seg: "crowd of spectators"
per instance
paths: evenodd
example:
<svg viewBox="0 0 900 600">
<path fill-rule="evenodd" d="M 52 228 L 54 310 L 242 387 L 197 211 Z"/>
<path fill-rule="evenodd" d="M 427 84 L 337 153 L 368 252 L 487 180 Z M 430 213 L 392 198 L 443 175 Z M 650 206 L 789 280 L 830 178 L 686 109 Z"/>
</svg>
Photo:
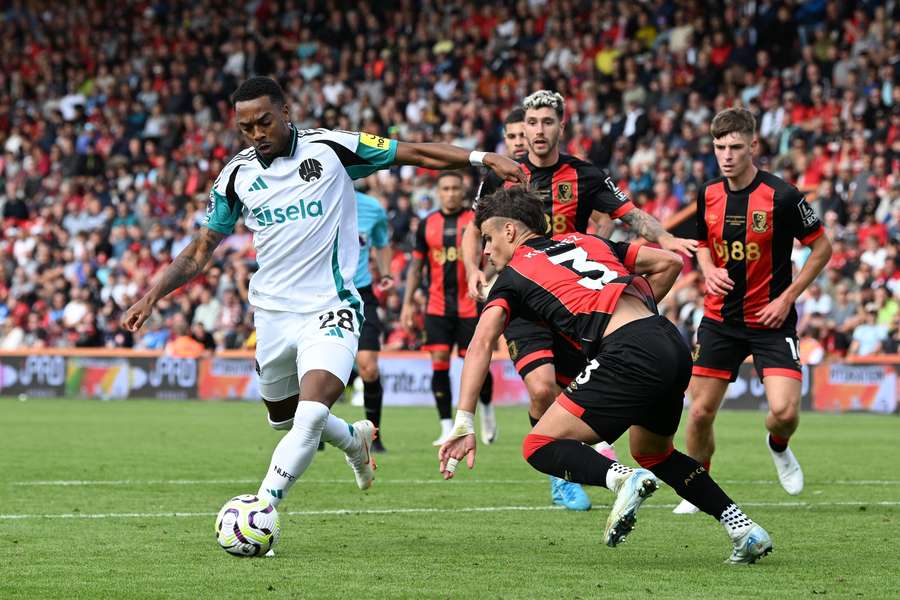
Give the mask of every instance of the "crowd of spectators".
<svg viewBox="0 0 900 600">
<path fill-rule="evenodd" d="M 718 174 L 707 127 L 714 112 L 740 103 L 757 114 L 760 132 L 759 164 L 807 192 L 835 244 L 834 256 L 819 281 L 798 302 L 803 355 L 813 362 L 829 355 L 897 352 L 900 288 L 900 47 L 900 3 L 893 1 L 720 2 L 653 0 L 643 2 L 518 0 L 500 2 L 405 0 L 373 3 L 305 0 L 212 2 L 12 0 L 0 13 L 0 203 L 4 220 L 0 250 L 0 348 L 44 346 L 164 347 L 169 340 L 191 336 L 207 349 L 239 348 L 253 342 L 252 314 L 247 303 L 247 282 L 255 267 L 251 235 L 241 226 L 221 244 L 207 273 L 164 301 L 142 331 L 133 335 L 118 325 L 123 311 L 146 290 L 154 275 L 185 247 L 204 218 L 208 188 L 222 166 L 242 147 L 227 96 L 246 76 L 271 75 L 280 81 L 288 94 L 294 124 L 366 131 L 410 141 L 446 141 L 465 147 L 502 151 L 503 116 L 529 92 L 542 88 L 556 89 L 568 99 L 564 149 L 606 168 L 636 202 L 665 222 L 691 204 L 698 183 Z M 401 282 L 412 240 L 421 218 L 435 207 L 433 173 L 407 167 L 377 173 L 359 184 L 385 204 L 391 220 L 394 277 Z M 664 309 L 690 337 L 702 311 L 702 281 L 695 271 L 684 276 Z M 418 336 L 397 326 L 400 297 L 395 291 L 383 299 L 390 348 L 416 348 Z M 798 246 L 794 259 L 799 268 L 806 252 Z M 466 184 L 473 191 L 479 174 L 470 173 Z M 619 224 L 616 236 L 631 235 Z"/>
</svg>

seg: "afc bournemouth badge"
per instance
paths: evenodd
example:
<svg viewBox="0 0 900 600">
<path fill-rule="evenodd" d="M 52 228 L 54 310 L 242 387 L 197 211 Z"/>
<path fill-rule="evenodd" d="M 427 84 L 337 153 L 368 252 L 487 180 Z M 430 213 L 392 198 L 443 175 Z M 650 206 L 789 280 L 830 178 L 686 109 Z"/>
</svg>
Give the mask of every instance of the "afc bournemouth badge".
<svg viewBox="0 0 900 600">
<path fill-rule="evenodd" d="M 562 203 L 568 202 L 572 200 L 574 195 L 572 183 L 562 182 L 557 184 L 557 200 Z"/>
<path fill-rule="evenodd" d="M 766 211 L 752 211 L 752 223 L 751 228 L 754 233 L 764 233 L 768 230 L 767 215 Z"/>
<path fill-rule="evenodd" d="M 518 357 L 518 350 L 516 342 L 512 341 L 513 342 L 508 342 L 508 352 L 511 360 L 515 361 Z"/>
</svg>

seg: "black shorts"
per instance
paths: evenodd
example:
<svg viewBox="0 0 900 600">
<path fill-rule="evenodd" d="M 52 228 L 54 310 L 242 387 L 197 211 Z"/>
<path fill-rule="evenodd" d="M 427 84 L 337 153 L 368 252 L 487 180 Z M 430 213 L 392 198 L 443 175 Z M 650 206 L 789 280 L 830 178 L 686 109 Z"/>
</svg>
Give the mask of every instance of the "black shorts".
<svg viewBox="0 0 900 600">
<path fill-rule="evenodd" d="M 378 315 L 378 301 L 373 292 L 371 285 L 358 289 L 364 304 L 364 322 L 360 334 L 358 345 L 358 350 L 377 351 L 381 350 L 381 335 L 383 331 L 383 326 Z"/>
<path fill-rule="evenodd" d="M 740 366 L 747 356 L 752 355 L 756 371 L 761 381 L 766 375 L 783 376 L 802 380 L 796 331 L 792 328 L 776 330 L 748 328 L 723 323 L 704 317 L 698 329 L 697 342 L 693 354 L 694 363 L 692 374 L 733 381 L 737 378 Z"/>
<path fill-rule="evenodd" d="M 472 339 L 478 321 L 477 317 L 442 316 L 425 314 L 425 329 L 422 350 L 431 352 L 438 351 L 450 352 L 455 343 L 459 357 L 464 357 L 469 344 Z"/>
<path fill-rule="evenodd" d="M 602 339 L 599 353 L 563 392 L 557 398 L 557 403 L 590 426 L 605 442 L 612 443 L 632 425 L 638 425 L 662 436 L 671 436 L 676 432 L 682 414 L 684 394 L 691 377 L 691 356 L 689 348 L 676 327 L 664 317 L 652 316 L 629 323 Z"/>
<path fill-rule="evenodd" d="M 547 364 L 553 364 L 556 372 L 557 383 L 564 387 L 583 369 L 587 361 L 578 347 L 552 331 L 545 325 L 521 318 L 513 318 L 504 331 L 510 357 L 517 371 L 522 378 L 538 367 Z"/>
</svg>

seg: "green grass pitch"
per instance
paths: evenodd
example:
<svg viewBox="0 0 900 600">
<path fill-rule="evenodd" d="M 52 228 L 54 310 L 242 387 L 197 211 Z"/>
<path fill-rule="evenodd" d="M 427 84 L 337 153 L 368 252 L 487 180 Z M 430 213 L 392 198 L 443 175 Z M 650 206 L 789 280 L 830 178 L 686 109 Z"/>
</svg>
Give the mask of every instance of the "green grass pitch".
<svg viewBox="0 0 900 600">
<path fill-rule="evenodd" d="M 705 515 L 677 516 L 670 513 L 677 497 L 665 486 L 641 508 L 637 527 L 624 545 L 613 550 L 602 545 L 601 534 L 612 496 L 606 489 L 590 489 L 595 508 L 587 514 L 550 509 L 548 479 L 529 468 L 519 451 L 528 422 L 523 408 L 499 408 L 500 440 L 491 447 L 480 447 L 475 470 L 461 472 L 451 483 L 440 480 L 432 441 L 438 430 L 434 409 L 386 409 L 383 436 L 389 453 L 380 457 L 374 489 L 360 493 L 340 452 L 331 447 L 319 455 L 282 505 L 282 538 L 273 559 L 238 559 L 219 550 L 213 535 L 214 516 L 225 500 L 237 494 L 255 492 L 280 433 L 268 429 L 261 405 L 240 403 L 44 400 L 1 399 L 0 418 L 0 598 L 257 598 L 425 598 L 520 599 L 543 598 L 900 598 L 900 419 L 895 416 L 805 414 L 793 446 L 806 472 L 806 489 L 800 497 L 787 497 L 778 484 L 764 442 L 763 413 L 723 412 L 718 420 L 718 450 L 712 472 L 734 499 L 773 535 L 775 551 L 754 567 L 731 567 L 722 563 L 731 549 L 721 526 Z M 340 405 L 336 413 L 351 420 L 361 418 L 361 409 Z M 625 441 L 616 448 L 627 456 Z"/>
</svg>

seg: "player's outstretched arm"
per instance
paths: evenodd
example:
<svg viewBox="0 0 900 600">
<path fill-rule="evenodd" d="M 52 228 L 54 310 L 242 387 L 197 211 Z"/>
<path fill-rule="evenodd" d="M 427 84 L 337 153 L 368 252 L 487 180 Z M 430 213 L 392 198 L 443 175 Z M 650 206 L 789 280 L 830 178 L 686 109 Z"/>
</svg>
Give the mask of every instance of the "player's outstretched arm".
<svg viewBox="0 0 900 600">
<path fill-rule="evenodd" d="M 768 327 L 775 328 L 781 327 L 786 319 L 794 302 L 815 279 L 830 260 L 832 253 L 832 246 L 827 236 L 823 234 L 814 240 L 810 245 L 812 252 L 798 274 L 796 278 L 786 290 L 757 313 L 760 323 Z"/>
<path fill-rule="evenodd" d="M 698 244 L 696 240 L 675 237 L 666 231 L 656 218 L 639 208 L 634 208 L 619 218 L 626 223 L 642 237 L 651 242 L 659 243 L 663 249 L 688 255 L 697 251 Z"/>
<path fill-rule="evenodd" d="M 527 180 L 524 173 L 518 163 L 504 156 L 491 152 L 474 152 L 448 144 L 440 143 L 420 143 L 398 142 L 394 164 L 421 166 L 425 168 L 443 170 L 464 168 L 470 166 L 484 166 L 489 168 L 498 176 L 505 181 L 527 185 Z"/>
<path fill-rule="evenodd" d="M 682 270 L 683 260 L 680 255 L 670 251 L 641 246 L 638 251 L 635 262 L 635 273 L 645 276 L 650 284 L 657 304 L 663 299 L 674 284 Z"/>
<path fill-rule="evenodd" d="M 439 450 L 439 468 L 445 479 L 452 478 L 458 463 L 465 458 L 470 469 L 474 467 L 475 457 L 474 415 L 479 394 L 489 369 L 494 345 L 506 325 L 506 310 L 498 306 L 488 306 L 482 313 L 466 354 L 461 377 L 459 402 L 454 427 L 447 442 L 443 444 Z"/>
<path fill-rule="evenodd" d="M 159 300 L 191 280 L 202 271 L 210 259 L 214 251 L 226 235 L 203 226 L 190 243 L 173 261 L 162 273 L 158 280 L 146 294 L 126 312 L 122 322 L 126 329 L 133 332 L 138 330 L 150 316 L 155 305 Z"/>
</svg>

